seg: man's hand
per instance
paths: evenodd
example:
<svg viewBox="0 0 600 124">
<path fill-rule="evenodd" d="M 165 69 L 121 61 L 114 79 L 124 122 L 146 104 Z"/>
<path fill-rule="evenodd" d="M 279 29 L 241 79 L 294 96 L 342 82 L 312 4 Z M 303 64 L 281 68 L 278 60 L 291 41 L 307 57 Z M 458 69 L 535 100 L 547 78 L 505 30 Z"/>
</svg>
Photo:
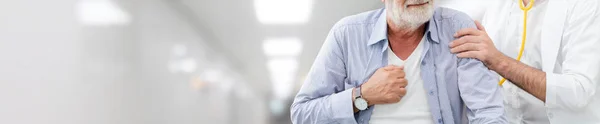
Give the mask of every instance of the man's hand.
<svg viewBox="0 0 600 124">
<path fill-rule="evenodd" d="M 479 60 L 485 63 L 489 67 L 494 64 L 498 62 L 500 58 L 504 57 L 504 55 L 496 49 L 491 39 L 486 32 L 484 27 L 477 21 L 475 21 L 476 25 L 478 29 L 468 28 L 462 29 L 457 32 L 454 36 L 458 39 L 451 42 L 449 46 L 451 48 L 451 52 L 456 54 L 460 58 L 474 58 Z"/>
<path fill-rule="evenodd" d="M 396 103 L 400 101 L 401 99 L 407 92 L 405 88 L 407 85 L 407 81 L 405 78 L 405 72 L 403 71 L 403 67 L 393 66 L 395 65 L 391 65 L 378 69 L 371 77 L 368 81 L 361 86 L 362 97 L 369 102 L 369 106 L 379 104 Z"/>
</svg>

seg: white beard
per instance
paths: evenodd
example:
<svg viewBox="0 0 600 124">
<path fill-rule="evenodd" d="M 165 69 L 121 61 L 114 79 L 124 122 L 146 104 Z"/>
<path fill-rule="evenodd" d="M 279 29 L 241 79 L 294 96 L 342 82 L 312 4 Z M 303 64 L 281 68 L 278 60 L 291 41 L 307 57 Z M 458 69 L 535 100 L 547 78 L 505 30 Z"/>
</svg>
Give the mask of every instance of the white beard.
<svg viewBox="0 0 600 124">
<path fill-rule="evenodd" d="M 397 0 L 386 0 L 386 8 L 388 9 L 387 14 L 398 28 L 413 30 L 415 30 L 420 26 L 425 23 L 431 18 L 432 18 L 434 11 L 433 0 L 406 0 L 404 4 L 404 6 L 399 7 L 397 2 L 395 1 Z M 429 4 L 428 4 L 424 6 L 407 8 L 407 4 L 405 3 L 423 3 L 423 1 L 429 1 Z"/>
</svg>

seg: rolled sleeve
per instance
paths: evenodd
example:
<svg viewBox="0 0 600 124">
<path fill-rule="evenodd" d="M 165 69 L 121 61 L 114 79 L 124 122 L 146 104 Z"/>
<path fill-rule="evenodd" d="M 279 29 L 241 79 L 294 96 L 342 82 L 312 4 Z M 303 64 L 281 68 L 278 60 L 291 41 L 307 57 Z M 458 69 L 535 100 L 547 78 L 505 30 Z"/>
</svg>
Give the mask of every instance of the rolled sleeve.
<svg viewBox="0 0 600 124">
<path fill-rule="evenodd" d="M 557 85 L 556 78 L 558 76 L 552 73 L 548 73 L 547 71 L 546 76 L 546 81 L 547 79 L 546 88 L 546 107 L 552 108 L 550 107 L 556 107 L 557 92 L 556 89 Z"/>
<path fill-rule="evenodd" d="M 460 94 L 467 108 L 467 116 L 470 123 L 475 124 L 488 124 L 492 123 L 497 124 L 503 124 L 507 123 L 503 106 L 503 97 L 500 90 L 499 86 L 497 84 L 497 79 L 492 72 L 487 69 L 480 60 L 472 59 L 461 59 L 459 63 L 458 72 L 458 77 Z"/>
<path fill-rule="evenodd" d="M 354 116 L 353 106 L 352 99 L 352 91 L 353 89 L 351 88 L 331 96 L 331 102 L 330 102 L 333 115 L 332 115 L 334 120 L 338 120 L 337 122 L 344 124 L 347 124 L 356 123 Z"/>
</svg>

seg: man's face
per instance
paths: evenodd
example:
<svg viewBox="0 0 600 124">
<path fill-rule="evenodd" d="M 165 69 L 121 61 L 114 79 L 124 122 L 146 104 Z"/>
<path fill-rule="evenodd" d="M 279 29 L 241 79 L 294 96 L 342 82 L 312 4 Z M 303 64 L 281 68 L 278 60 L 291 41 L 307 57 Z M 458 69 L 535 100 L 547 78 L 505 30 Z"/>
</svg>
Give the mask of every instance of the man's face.
<svg viewBox="0 0 600 124">
<path fill-rule="evenodd" d="M 434 10 L 434 5 L 433 0 L 383 0 L 387 9 L 387 13 L 388 19 L 391 19 L 394 24 L 399 28 L 409 29 L 413 30 L 417 28 L 426 22 L 432 17 Z"/>
</svg>

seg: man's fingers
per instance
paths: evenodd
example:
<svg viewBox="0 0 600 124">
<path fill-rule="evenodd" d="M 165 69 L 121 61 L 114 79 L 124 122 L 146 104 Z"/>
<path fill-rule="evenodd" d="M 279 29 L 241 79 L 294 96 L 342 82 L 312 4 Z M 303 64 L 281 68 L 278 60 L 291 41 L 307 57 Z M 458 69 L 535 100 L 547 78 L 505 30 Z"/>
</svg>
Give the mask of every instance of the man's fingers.
<svg viewBox="0 0 600 124">
<path fill-rule="evenodd" d="M 385 69 L 383 70 L 390 71 L 397 69 L 395 68 L 400 68 L 398 66 L 394 65 L 388 65 L 382 68 Z"/>
<path fill-rule="evenodd" d="M 484 31 L 485 33 L 486 30 L 484 26 L 478 21 L 475 21 L 476 27 L 479 29 L 477 30 Z"/>
<path fill-rule="evenodd" d="M 400 95 L 399 93 L 400 97 L 401 97 L 405 96 L 407 92 L 406 88 L 400 88 L 399 91 Z"/>
<path fill-rule="evenodd" d="M 397 80 L 400 86 L 400 88 L 403 88 L 407 86 L 408 85 L 408 81 L 404 78 L 401 78 Z"/>
<path fill-rule="evenodd" d="M 465 44 L 457 46 L 458 47 L 451 48 L 450 52 L 451 50 L 451 52 L 457 54 L 455 53 L 460 53 L 468 51 L 478 51 L 478 47 L 476 45 L 478 44 L 474 43 L 465 43 Z"/>
<path fill-rule="evenodd" d="M 403 66 L 389 65 L 388 65 L 383 68 L 383 69 L 387 71 L 404 70 L 403 69 L 405 68 Z"/>
<path fill-rule="evenodd" d="M 460 30 L 455 33 L 454 36 L 456 38 L 461 37 L 467 35 L 473 35 L 478 36 L 480 33 L 480 31 L 476 29 L 472 28 L 464 28 Z"/>
<path fill-rule="evenodd" d="M 404 68 L 404 66 L 403 65 L 397 66 L 394 65 L 394 68 L 392 69 L 397 70 L 403 70 Z"/>
<path fill-rule="evenodd" d="M 478 36 L 473 36 L 467 35 L 469 36 L 465 36 L 457 39 L 451 42 L 449 45 L 450 48 L 453 48 L 457 46 L 462 45 L 466 43 L 472 42 L 476 42 L 477 41 L 476 38 Z"/>
<path fill-rule="evenodd" d="M 393 76 L 390 78 L 400 79 L 398 78 L 403 78 L 405 77 L 405 73 L 404 71 L 399 69 L 400 68 L 396 68 L 394 69 L 389 71 L 389 72 L 391 75 L 389 76 Z"/>
<path fill-rule="evenodd" d="M 406 88 L 402 87 L 403 88 L 398 88 L 394 89 L 391 95 L 393 96 L 400 97 L 405 96 L 406 92 L 407 92 Z"/>
<path fill-rule="evenodd" d="M 396 78 L 404 78 L 405 76 L 405 72 L 402 70 L 395 70 L 395 74 L 396 73 L 398 77 Z"/>
</svg>

